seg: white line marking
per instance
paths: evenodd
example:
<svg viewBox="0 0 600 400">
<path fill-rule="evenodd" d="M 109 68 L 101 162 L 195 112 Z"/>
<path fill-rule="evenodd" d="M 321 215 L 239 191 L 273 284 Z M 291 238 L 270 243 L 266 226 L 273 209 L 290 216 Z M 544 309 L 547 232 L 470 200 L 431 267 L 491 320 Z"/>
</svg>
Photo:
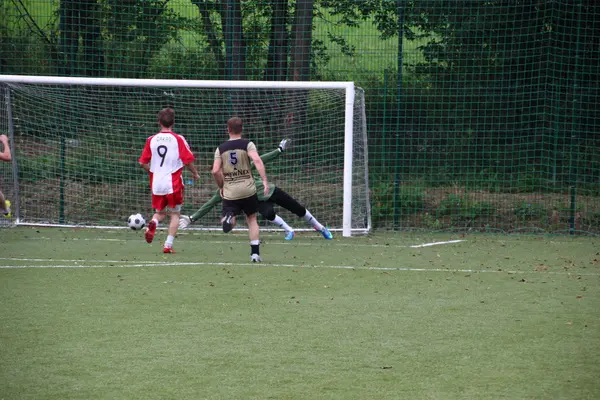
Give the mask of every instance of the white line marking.
<svg viewBox="0 0 600 400">
<path fill-rule="evenodd" d="M 122 263 L 137 262 L 141 262 L 136 260 L 132 261 L 126 260 L 101 260 L 79 259 L 53 259 L 31 258 L 4 258 L 0 257 L 0 260 L 18 261 L 41 262 L 48 262 L 52 261 L 59 262 L 89 263 L 89 262 L 108 263 Z M 145 263 L 163 263 L 165 262 L 159 261 L 142 261 Z"/>
<path fill-rule="evenodd" d="M 334 242 L 332 245 L 330 241 L 320 240 L 316 240 L 313 242 L 308 243 L 295 240 L 287 242 L 282 240 L 264 242 L 264 244 L 269 246 L 273 245 L 290 246 L 314 246 L 316 242 L 320 242 L 324 245 L 328 245 L 344 247 L 373 247 L 396 248 L 404 248 L 413 247 L 415 246 L 387 244 L 358 244 Z M 198 241 L 202 241 L 203 243 L 226 244 L 247 244 L 249 241 L 235 240 L 230 241 L 214 240 L 207 240 L 200 238 L 179 238 L 178 240 L 183 242 Z M 114 242 L 138 240 L 143 243 L 143 238 L 135 239 L 124 239 L 102 238 L 73 238 L 69 240 L 86 241 L 107 241 Z M 27 240 L 54 240 L 54 238 L 46 237 L 39 237 L 35 238 L 27 238 Z M 443 244 L 447 242 L 439 242 Z M 420 247 L 423 245 L 419 245 L 416 247 Z M 61 240 L 65 240 L 62 237 Z"/>
<path fill-rule="evenodd" d="M 466 240 L 449 240 L 451 241 L 436 242 L 428 243 L 417 245 L 412 245 L 408 247 L 415 248 L 428 247 L 438 245 L 449 244 L 463 242 Z"/>
<path fill-rule="evenodd" d="M 123 264 L 111 266 L 101 265 L 84 265 L 80 264 L 66 265 L 0 265 L 0 269 L 17 269 L 40 268 L 128 268 L 151 267 L 180 267 L 203 266 L 250 267 L 274 267 L 328 269 L 362 270 L 379 271 L 420 272 L 470 273 L 487 273 L 510 274 L 563 275 L 588 276 L 595 276 L 599 278 L 600 274 L 585 273 L 545 271 L 492 270 L 456 269 L 428 268 L 394 267 L 370 267 L 343 265 L 322 265 L 300 264 L 238 263 L 222 262 L 141 262 L 139 263 Z"/>
</svg>

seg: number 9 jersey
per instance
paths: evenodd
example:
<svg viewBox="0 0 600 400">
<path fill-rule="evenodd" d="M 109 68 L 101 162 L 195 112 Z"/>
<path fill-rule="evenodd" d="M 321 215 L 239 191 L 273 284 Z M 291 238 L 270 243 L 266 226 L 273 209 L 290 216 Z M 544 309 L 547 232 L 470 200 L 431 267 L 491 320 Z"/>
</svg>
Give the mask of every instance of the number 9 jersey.
<svg viewBox="0 0 600 400">
<path fill-rule="evenodd" d="M 162 131 L 148 138 L 138 162 L 150 165 L 150 185 L 152 189 L 152 194 L 157 195 L 164 195 L 176 193 L 183 188 L 182 172 L 183 166 L 194 161 L 194 156 L 189 146 L 184 137 L 173 132 L 169 131 Z"/>
</svg>

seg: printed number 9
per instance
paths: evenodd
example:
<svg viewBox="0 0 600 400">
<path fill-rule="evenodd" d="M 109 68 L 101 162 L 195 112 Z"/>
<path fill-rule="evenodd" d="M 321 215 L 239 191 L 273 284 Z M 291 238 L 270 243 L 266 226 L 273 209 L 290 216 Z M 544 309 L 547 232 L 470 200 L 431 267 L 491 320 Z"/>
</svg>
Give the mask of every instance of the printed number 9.
<svg viewBox="0 0 600 400">
<path fill-rule="evenodd" d="M 165 161 L 165 158 L 167 154 L 168 149 L 165 145 L 161 145 L 157 147 L 157 152 L 159 156 L 161 159 L 160 167 L 162 167 Z"/>
<path fill-rule="evenodd" d="M 236 152 L 230 152 L 230 162 L 232 165 L 236 165 L 238 163 L 237 154 Z"/>
</svg>

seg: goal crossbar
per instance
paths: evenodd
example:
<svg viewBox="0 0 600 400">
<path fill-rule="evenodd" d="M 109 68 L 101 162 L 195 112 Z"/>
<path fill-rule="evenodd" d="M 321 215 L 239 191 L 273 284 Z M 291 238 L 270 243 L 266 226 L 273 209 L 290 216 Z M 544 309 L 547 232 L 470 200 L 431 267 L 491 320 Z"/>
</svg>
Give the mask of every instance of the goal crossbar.
<svg viewBox="0 0 600 400">
<path fill-rule="evenodd" d="M 343 89 L 354 90 L 354 82 L 325 81 L 321 82 L 276 81 L 212 80 L 186 80 L 164 79 L 144 79 L 110 78 L 67 77 L 51 76 L 4 75 L 0 75 L 0 82 L 10 83 L 72 85 L 113 86 L 148 87 L 213 88 L 245 88 L 268 89 Z"/>
</svg>

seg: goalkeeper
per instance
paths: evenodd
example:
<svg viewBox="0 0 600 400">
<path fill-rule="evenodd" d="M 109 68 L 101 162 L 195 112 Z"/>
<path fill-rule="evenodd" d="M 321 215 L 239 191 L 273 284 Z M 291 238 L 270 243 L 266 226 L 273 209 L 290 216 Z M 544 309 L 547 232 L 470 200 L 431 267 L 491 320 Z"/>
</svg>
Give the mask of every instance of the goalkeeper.
<svg viewBox="0 0 600 400">
<path fill-rule="evenodd" d="M 275 213 L 274 206 L 276 204 L 288 210 L 303 219 L 322 235 L 326 240 L 332 240 L 333 236 L 329 230 L 325 227 L 303 206 L 296 200 L 287 193 L 274 185 L 270 185 L 270 190 L 266 196 L 264 195 L 262 181 L 259 179 L 255 179 L 255 183 L 259 200 L 259 213 L 269 221 L 281 227 L 285 232 L 285 240 L 292 240 L 295 234 L 293 229 L 278 215 Z M 179 223 L 179 228 L 184 229 L 205 215 L 223 200 L 218 189 L 215 194 L 193 214 L 189 216 L 181 215 Z M 289 144 L 289 139 L 284 139 L 280 143 L 277 149 L 261 156 L 264 164 L 278 157 L 281 153 L 285 151 Z"/>
</svg>

